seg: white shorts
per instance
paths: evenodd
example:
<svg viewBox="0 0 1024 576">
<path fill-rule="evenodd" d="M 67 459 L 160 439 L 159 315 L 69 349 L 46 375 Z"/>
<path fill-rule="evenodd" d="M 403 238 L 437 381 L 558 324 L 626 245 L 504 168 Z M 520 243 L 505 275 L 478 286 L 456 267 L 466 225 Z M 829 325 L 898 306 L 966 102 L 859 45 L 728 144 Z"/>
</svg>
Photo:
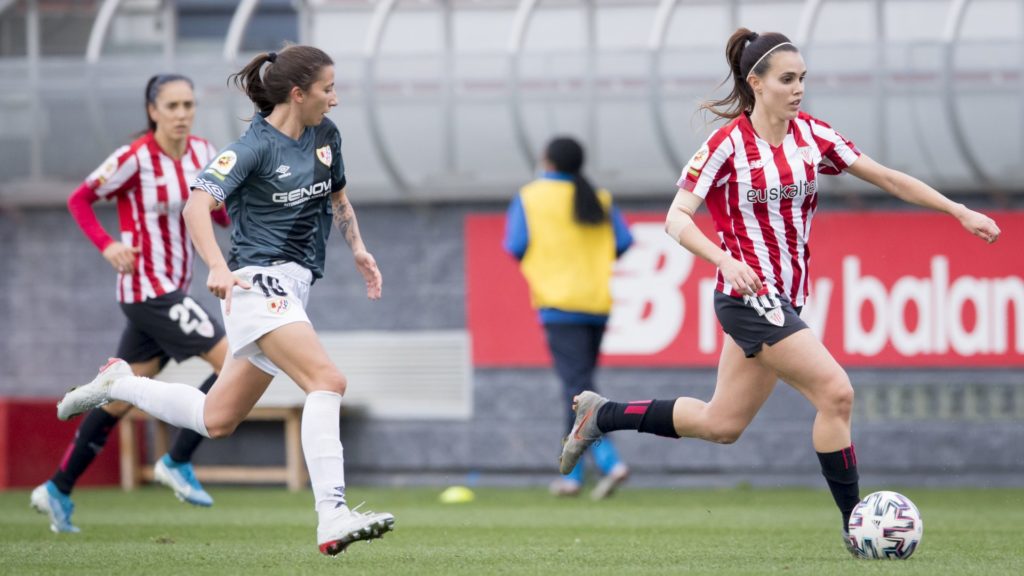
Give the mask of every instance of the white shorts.
<svg viewBox="0 0 1024 576">
<path fill-rule="evenodd" d="M 308 301 L 312 272 L 296 263 L 289 262 L 272 266 L 247 266 L 234 271 L 235 276 L 251 284 L 251 288 L 247 290 L 237 286 L 233 287 L 230 316 L 225 310 L 225 301 L 220 302 L 229 346 L 234 358 L 246 358 L 258 368 L 275 377 L 281 371 L 261 351 L 257 344 L 259 338 L 284 325 L 296 322 L 310 323 L 305 310 Z"/>
</svg>

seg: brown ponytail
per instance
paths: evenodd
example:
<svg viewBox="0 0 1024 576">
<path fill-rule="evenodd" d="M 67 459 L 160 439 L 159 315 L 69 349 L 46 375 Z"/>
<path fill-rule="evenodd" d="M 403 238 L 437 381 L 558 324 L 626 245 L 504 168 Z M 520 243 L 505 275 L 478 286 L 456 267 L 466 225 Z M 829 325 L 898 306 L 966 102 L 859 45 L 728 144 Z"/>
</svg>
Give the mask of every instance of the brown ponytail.
<svg viewBox="0 0 1024 576">
<path fill-rule="evenodd" d="M 276 105 L 287 101 L 292 87 L 298 87 L 304 91 L 308 91 L 319 75 L 322 69 L 333 64 L 333 60 L 324 51 L 311 46 L 291 45 L 278 52 L 271 52 L 259 54 L 240 71 L 228 77 L 228 82 L 233 83 L 246 94 L 254 104 L 258 113 L 265 116 L 271 113 Z"/>
<path fill-rule="evenodd" d="M 730 75 L 721 83 L 725 85 L 731 77 L 734 86 L 727 96 L 721 99 L 703 102 L 699 108 L 725 119 L 733 119 L 744 113 L 748 113 L 754 108 L 755 96 L 746 78 L 752 73 L 758 76 L 763 75 L 770 66 L 771 55 L 763 57 L 770 52 L 774 53 L 784 51 L 798 52 L 785 35 L 778 33 L 759 34 L 741 26 L 732 34 L 727 43 L 726 55 L 730 68 Z"/>
<path fill-rule="evenodd" d="M 579 224 L 590 225 L 599 224 L 607 220 L 607 215 L 592 184 L 582 173 L 582 168 L 585 161 L 585 153 L 580 143 L 572 137 L 562 136 L 551 139 L 545 150 L 545 159 L 553 166 L 556 171 L 570 175 L 574 185 L 574 199 L 573 210 L 574 218 Z"/>
</svg>

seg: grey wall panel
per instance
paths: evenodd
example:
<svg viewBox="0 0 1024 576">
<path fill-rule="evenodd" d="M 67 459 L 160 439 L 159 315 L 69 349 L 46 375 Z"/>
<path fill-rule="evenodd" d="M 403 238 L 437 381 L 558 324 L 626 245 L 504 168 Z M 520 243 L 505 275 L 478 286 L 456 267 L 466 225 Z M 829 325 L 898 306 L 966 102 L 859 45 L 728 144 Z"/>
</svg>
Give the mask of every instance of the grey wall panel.
<svg viewBox="0 0 1024 576">
<path fill-rule="evenodd" d="M 855 370 L 850 373 L 858 394 L 853 431 L 866 485 L 893 481 L 938 484 L 1019 485 L 1024 479 L 1024 374 L 1020 370 Z M 0 313 L 7 329 L 0 333 L 0 396 L 57 397 L 67 387 L 91 379 L 97 366 L 114 351 L 124 319 L 114 301 L 113 273 L 63 209 L 0 211 L 0 260 L 6 264 L 0 278 Z M 559 383 L 551 371 L 479 369 L 474 372 L 474 413 L 470 421 L 381 421 L 368 419 L 356 410 L 346 411 L 342 431 L 350 480 L 397 483 L 462 481 L 473 471 L 490 483 L 543 483 L 554 475 L 563 427 Z M 357 194 L 354 200 L 363 232 L 384 273 L 384 300 L 369 303 L 340 238 L 329 252 L 327 276 L 313 287 L 310 315 L 319 328 L 330 330 L 398 330 L 461 329 L 466 327 L 462 221 L 467 212 L 503 210 L 503 204 L 441 205 L 428 207 L 360 206 Z M 800 395 L 781 384 L 737 444 L 721 446 L 693 440 L 672 441 L 623 431 L 613 436 L 625 460 L 634 467 L 636 484 L 680 485 L 747 482 L 822 485 L 809 437 L 814 411 Z M 603 391 L 618 399 L 669 398 L 684 394 L 706 399 L 713 393 L 715 370 L 605 369 L 598 376 Z M 207 443 L 196 456 L 199 463 L 281 463 L 284 457 L 279 426 L 250 422 L 229 439 Z M 217 303 L 204 291 L 205 268 L 196 269 L 193 296 L 214 307 Z M 107 229 L 114 229 L 115 211 L 101 208 L 98 215 Z M 625 205 L 626 209 L 658 209 L 653 205 Z"/>
</svg>

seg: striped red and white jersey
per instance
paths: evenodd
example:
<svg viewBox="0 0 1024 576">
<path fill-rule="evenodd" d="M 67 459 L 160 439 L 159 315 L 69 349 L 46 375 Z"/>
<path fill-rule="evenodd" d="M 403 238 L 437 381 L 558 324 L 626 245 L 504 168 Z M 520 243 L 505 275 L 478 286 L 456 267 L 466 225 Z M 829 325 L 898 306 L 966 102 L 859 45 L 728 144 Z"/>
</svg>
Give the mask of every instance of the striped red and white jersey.
<svg viewBox="0 0 1024 576">
<path fill-rule="evenodd" d="M 135 274 L 117 274 L 117 298 L 120 303 L 137 303 L 177 290 L 187 291 L 191 280 L 194 253 L 181 212 L 189 195 L 189 184 L 216 155 L 216 149 L 204 139 L 189 135 L 187 150 L 179 161 L 164 153 L 150 131 L 129 145 L 120 147 L 101 164 L 84 182 L 102 199 L 116 199 L 119 213 L 121 242 L 139 249 L 135 263 Z"/>
<path fill-rule="evenodd" d="M 861 155 L 856 146 L 825 123 L 803 112 L 790 123 L 787 135 L 781 145 L 773 147 L 757 135 L 748 117 L 741 115 L 713 133 L 691 159 L 677 183 L 678 187 L 704 198 L 715 223 L 722 248 L 734 258 L 749 265 L 766 285 L 789 297 L 795 306 L 802 306 L 808 293 L 809 238 L 811 223 L 817 204 L 817 174 L 840 174 Z M 716 289 L 726 295 L 741 296 L 718 272 Z"/>
</svg>

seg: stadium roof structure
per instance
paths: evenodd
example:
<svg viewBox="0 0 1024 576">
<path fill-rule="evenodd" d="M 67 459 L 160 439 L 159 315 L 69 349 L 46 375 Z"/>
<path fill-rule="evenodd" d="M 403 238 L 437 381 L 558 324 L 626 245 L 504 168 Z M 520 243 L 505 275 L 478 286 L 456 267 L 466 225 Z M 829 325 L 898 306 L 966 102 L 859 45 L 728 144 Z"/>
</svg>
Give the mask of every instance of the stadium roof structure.
<svg viewBox="0 0 1024 576">
<path fill-rule="evenodd" d="M 665 0 L 245 0 L 96 0 L 91 2 L 0 0 L 0 126 L 0 170 L 9 177 L 0 186 L 0 203 L 51 203 L 52 184 L 78 180 L 101 160 L 103 154 L 139 128 L 138 94 L 146 76 L 169 69 L 193 76 L 202 104 L 194 130 L 218 144 L 229 142 L 243 129 L 252 106 L 224 86 L 224 78 L 257 52 L 279 48 L 284 41 L 317 44 L 335 57 L 341 106 L 331 114 L 345 134 L 347 163 L 375 201 L 422 202 L 505 198 L 533 173 L 542 143 L 554 133 L 574 133 L 587 144 L 592 176 L 621 197 L 662 197 L 711 126 L 696 115 L 696 102 L 714 94 L 726 71 L 721 54 L 726 36 L 739 25 L 786 32 L 802 50 L 810 70 L 806 110 L 829 121 L 873 156 L 953 193 L 1024 192 L 1024 139 L 1024 6 L 1013 0 L 961 0 L 923 5 L 913 1 L 733 0 L 728 2 Z M 849 178 L 836 181 L 838 191 L 857 196 L 872 190 Z M 85 151 L 69 131 L 93 139 Z"/>
</svg>

